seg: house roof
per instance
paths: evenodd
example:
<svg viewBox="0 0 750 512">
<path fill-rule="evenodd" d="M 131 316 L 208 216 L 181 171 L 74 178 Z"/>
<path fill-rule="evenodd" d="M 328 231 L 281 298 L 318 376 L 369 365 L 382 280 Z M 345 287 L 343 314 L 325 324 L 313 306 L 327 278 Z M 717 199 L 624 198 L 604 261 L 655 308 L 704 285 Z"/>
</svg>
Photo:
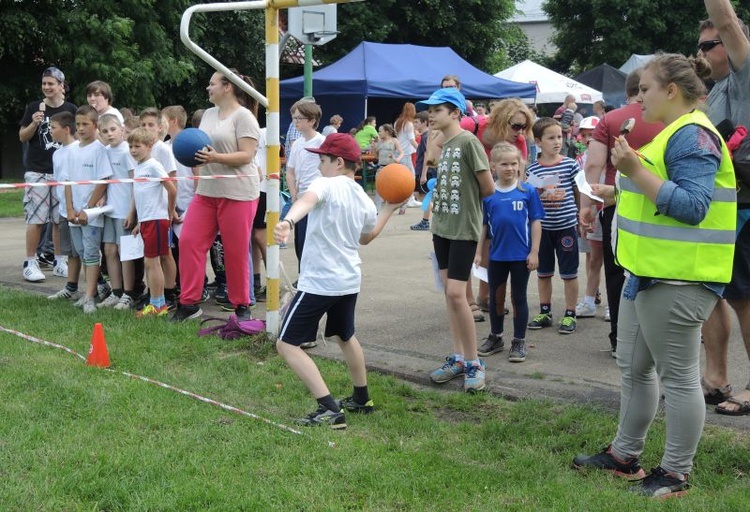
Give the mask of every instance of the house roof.
<svg viewBox="0 0 750 512">
<path fill-rule="evenodd" d="M 516 0 L 516 9 L 521 12 L 517 14 L 509 21 L 518 23 L 522 23 L 545 22 L 549 21 L 548 15 L 543 11 L 542 6 L 545 0 Z"/>
</svg>

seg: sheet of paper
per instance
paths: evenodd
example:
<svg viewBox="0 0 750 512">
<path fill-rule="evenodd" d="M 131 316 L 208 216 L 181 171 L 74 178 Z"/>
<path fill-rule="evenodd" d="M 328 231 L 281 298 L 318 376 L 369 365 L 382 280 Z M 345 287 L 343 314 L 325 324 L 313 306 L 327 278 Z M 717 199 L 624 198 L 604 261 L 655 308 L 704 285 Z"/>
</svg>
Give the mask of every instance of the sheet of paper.
<svg viewBox="0 0 750 512">
<path fill-rule="evenodd" d="M 106 205 L 102 207 L 96 207 L 82 210 L 86 213 L 88 219 L 87 222 L 90 223 L 99 216 L 110 212 L 114 209 L 112 205 Z"/>
<path fill-rule="evenodd" d="M 472 272 L 473 276 L 479 279 L 484 282 L 488 282 L 488 272 L 487 268 L 475 264 L 472 268 Z"/>
<path fill-rule="evenodd" d="M 536 176 L 536 175 L 531 174 L 527 177 L 526 182 L 534 188 L 544 188 L 557 185 L 559 182 L 559 176 L 555 174 L 543 177 Z"/>
<path fill-rule="evenodd" d="M 601 197 L 594 195 L 593 191 L 590 185 L 586 179 L 585 173 L 582 169 L 575 177 L 575 182 L 579 192 L 587 196 L 592 199 L 603 203 L 604 201 Z"/>
<path fill-rule="evenodd" d="M 140 258 L 144 256 L 144 243 L 142 237 L 140 235 L 125 235 L 121 236 L 120 245 L 120 257 L 121 261 L 128 261 Z"/>
<path fill-rule="evenodd" d="M 444 292 L 445 289 L 443 281 L 439 271 L 439 268 L 435 252 L 430 252 L 430 257 L 432 266 L 434 281 L 435 290 L 439 292 Z"/>
</svg>

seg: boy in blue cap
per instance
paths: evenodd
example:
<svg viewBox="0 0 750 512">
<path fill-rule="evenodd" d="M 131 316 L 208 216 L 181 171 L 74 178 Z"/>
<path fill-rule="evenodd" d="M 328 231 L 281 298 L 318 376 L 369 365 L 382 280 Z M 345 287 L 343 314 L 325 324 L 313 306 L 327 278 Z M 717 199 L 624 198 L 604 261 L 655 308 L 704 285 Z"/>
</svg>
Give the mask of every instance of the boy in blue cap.
<svg viewBox="0 0 750 512">
<path fill-rule="evenodd" d="M 460 126 L 460 118 L 466 111 L 466 100 L 458 89 L 451 87 L 436 90 L 430 98 L 417 103 L 417 110 L 427 109 L 430 129 L 442 131 L 444 141 L 437 169 L 437 180 L 433 194 L 433 219 L 431 227 L 434 249 L 444 287 L 450 330 L 453 336 L 453 352 L 441 367 L 431 372 L 430 377 L 435 383 L 443 383 L 464 374 L 464 389 L 468 392 L 482 391 L 485 387 L 485 373 L 483 363 L 478 359 L 474 320 L 466 294 L 467 281 L 470 277 L 474 256 L 482 227 L 482 198 L 493 194 L 494 186 L 487 157 L 481 142 L 470 132 L 463 130 Z"/>
</svg>

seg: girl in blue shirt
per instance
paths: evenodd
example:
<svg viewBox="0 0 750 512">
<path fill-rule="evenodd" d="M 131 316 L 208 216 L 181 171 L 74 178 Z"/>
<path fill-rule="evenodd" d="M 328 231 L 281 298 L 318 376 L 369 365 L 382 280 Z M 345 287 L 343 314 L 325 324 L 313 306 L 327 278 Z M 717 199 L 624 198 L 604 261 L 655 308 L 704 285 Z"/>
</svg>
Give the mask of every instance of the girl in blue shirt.
<svg viewBox="0 0 750 512">
<path fill-rule="evenodd" d="M 527 298 L 527 289 L 530 272 L 538 267 L 538 253 L 541 235 L 541 220 L 546 215 L 536 190 L 519 180 L 523 156 L 515 146 L 506 142 L 500 142 L 493 147 L 490 157 L 490 168 L 496 176 L 495 193 L 483 200 L 483 230 L 477 247 L 481 248 L 485 239 L 490 238 L 490 247 L 488 275 L 490 292 L 489 297 L 489 308 L 491 332 L 478 351 L 479 355 L 486 356 L 502 351 L 505 345 L 502 339 L 504 319 L 504 302 L 497 299 L 504 297 L 507 279 L 510 274 L 514 332 L 509 358 L 510 362 L 523 362 L 526 357 L 525 336 L 529 313 Z M 478 249 L 474 264 L 479 264 L 481 253 Z"/>
</svg>

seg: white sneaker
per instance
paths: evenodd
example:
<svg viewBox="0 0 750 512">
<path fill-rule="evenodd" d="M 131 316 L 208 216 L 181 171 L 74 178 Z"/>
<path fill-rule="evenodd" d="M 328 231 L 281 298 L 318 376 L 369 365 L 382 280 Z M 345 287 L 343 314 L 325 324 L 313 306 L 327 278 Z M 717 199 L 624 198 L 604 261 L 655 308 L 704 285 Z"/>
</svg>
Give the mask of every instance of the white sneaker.
<svg viewBox="0 0 750 512">
<path fill-rule="evenodd" d="M 57 261 L 53 269 L 53 275 L 57 277 L 68 278 L 68 269 L 67 260 L 63 259 Z"/>
<path fill-rule="evenodd" d="M 76 300 L 80 299 L 82 292 L 78 291 L 71 293 L 65 286 L 63 289 L 47 297 L 50 300 L 66 299 L 69 300 Z"/>
<path fill-rule="evenodd" d="M 123 293 L 123 294 L 116 305 L 114 305 L 114 310 L 128 310 L 132 308 L 134 304 L 134 300 L 127 294 Z"/>
<path fill-rule="evenodd" d="M 24 279 L 30 282 L 41 282 L 46 280 L 45 276 L 39 267 L 38 261 L 34 259 L 28 261 L 23 269 L 23 275 Z"/>
<path fill-rule="evenodd" d="M 581 300 L 576 306 L 576 318 L 584 318 L 595 317 L 596 313 L 596 306 L 592 304 L 589 304 Z"/>
<path fill-rule="evenodd" d="M 421 202 L 417 200 L 412 196 L 409 200 L 406 205 L 407 208 L 419 208 L 423 207 Z"/>
<path fill-rule="evenodd" d="M 97 298 L 99 302 L 103 302 L 111 293 L 111 288 L 109 284 L 105 282 L 105 283 L 101 284 L 97 284 L 97 295 L 96 300 Z"/>
<path fill-rule="evenodd" d="M 608 307 L 606 307 L 605 312 L 604 319 L 606 322 L 610 322 L 611 321 L 610 312 L 610 308 Z"/>
<path fill-rule="evenodd" d="M 94 299 L 92 298 L 86 298 L 83 303 L 82 307 L 85 314 L 90 314 L 96 312 L 97 310 L 96 304 Z"/>
<path fill-rule="evenodd" d="M 98 303 L 97 306 L 99 308 L 114 307 L 120 303 L 120 298 L 113 293 L 112 293 L 101 302 Z"/>
<path fill-rule="evenodd" d="M 82 294 L 76 301 L 73 305 L 75 307 L 82 308 L 84 304 L 87 300 L 88 299 L 85 294 Z"/>
</svg>

